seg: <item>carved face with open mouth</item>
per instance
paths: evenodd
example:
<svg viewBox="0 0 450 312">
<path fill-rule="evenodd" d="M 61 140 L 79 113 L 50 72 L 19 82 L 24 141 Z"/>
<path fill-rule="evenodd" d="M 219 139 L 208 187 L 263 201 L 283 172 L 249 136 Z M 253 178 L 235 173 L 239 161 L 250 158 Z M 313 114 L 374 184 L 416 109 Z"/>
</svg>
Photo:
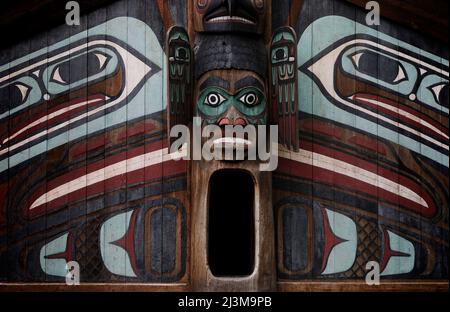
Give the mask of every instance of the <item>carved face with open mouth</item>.
<svg viewBox="0 0 450 312">
<path fill-rule="evenodd" d="M 226 126 L 241 126 L 245 128 L 248 125 L 262 125 L 266 124 L 266 107 L 267 103 L 266 98 L 266 89 L 264 81 L 257 75 L 251 71 L 231 70 L 214 70 L 201 77 L 196 90 L 197 115 L 202 118 L 202 128 L 209 125 L 216 125 L 222 128 L 222 138 L 216 141 L 217 144 L 233 145 L 235 148 L 240 146 L 247 148 L 251 143 L 247 137 L 242 138 L 234 136 L 230 137 L 226 137 Z"/>
<path fill-rule="evenodd" d="M 265 18 L 267 10 L 266 0 L 194 0 L 195 15 L 194 19 L 195 29 L 198 32 L 243 32 L 257 34 L 262 34 L 265 26 Z"/>
</svg>

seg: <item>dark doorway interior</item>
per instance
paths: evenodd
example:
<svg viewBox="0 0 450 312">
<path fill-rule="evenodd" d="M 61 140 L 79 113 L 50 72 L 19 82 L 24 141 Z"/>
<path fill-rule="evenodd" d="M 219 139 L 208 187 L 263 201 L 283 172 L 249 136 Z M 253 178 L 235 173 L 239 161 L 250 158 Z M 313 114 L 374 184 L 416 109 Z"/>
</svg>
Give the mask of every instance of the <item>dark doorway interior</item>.
<svg viewBox="0 0 450 312">
<path fill-rule="evenodd" d="M 255 186 L 251 175 L 247 172 L 235 170 L 223 170 L 214 173 L 210 179 L 209 208 L 208 245 L 208 257 L 210 270 L 214 276 L 221 277 L 246 276 L 251 275 L 254 269 L 254 259 L 255 255 L 254 248 L 254 204 Z"/>
</svg>

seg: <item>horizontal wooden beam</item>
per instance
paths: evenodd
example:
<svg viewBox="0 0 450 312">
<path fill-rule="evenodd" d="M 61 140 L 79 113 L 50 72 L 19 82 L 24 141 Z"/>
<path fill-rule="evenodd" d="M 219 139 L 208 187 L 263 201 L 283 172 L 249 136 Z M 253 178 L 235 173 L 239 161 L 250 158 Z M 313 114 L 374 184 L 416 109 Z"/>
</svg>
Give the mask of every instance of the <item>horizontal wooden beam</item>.
<svg viewBox="0 0 450 312">
<path fill-rule="evenodd" d="M 185 292 L 189 290 L 187 284 L 155 284 L 133 283 L 122 283 L 118 284 L 110 283 L 82 283 L 79 285 L 71 286 L 61 283 L 0 283 L 0 292 L 74 292 L 72 291 L 81 292 Z"/>
<path fill-rule="evenodd" d="M 449 281 L 443 281 L 381 281 L 379 286 L 369 286 L 364 281 L 359 280 L 355 281 L 332 282 L 316 281 L 288 282 L 278 282 L 278 291 L 285 292 L 449 292 Z"/>
<path fill-rule="evenodd" d="M 380 286 L 369 286 L 362 280 L 336 282 L 332 281 L 327 282 L 323 281 L 306 280 L 301 282 L 277 282 L 277 290 L 280 292 L 449 292 L 449 281 L 423 281 L 419 280 L 403 281 L 381 281 Z M 114 283 L 88 283 L 75 286 L 70 286 L 60 283 L 0 283 L 0 292 L 65 292 L 69 291 L 86 292 L 186 292 L 191 290 L 188 284 L 156 284 L 134 283 L 112 284 Z"/>
</svg>

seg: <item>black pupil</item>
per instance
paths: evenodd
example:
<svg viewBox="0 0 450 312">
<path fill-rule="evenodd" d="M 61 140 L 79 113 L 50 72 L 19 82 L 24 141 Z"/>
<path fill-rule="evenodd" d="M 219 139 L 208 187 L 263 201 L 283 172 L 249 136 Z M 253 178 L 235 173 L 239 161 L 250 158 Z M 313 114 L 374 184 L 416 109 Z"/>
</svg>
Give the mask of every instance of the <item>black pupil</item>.
<svg viewBox="0 0 450 312">
<path fill-rule="evenodd" d="M 442 89 L 439 95 L 439 104 L 446 107 L 449 107 L 449 84 L 447 83 Z"/>
<path fill-rule="evenodd" d="M 285 51 L 282 49 L 278 49 L 275 54 L 275 56 L 277 60 L 281 60 L 285 58 Z"/>
<path fill-rule="evenodd" d="M 99 59 L 97 55 L 98 53 L 91 52 L 91 53 L 81 55 L 58 65 L 60 77 L 66 83 L 70 83 L 75 82 L 100 73 L 102 71 L 102 67 Z"/>
<path fill-rule="evenodd" d="M 400 70 L 402 70 L 399 62 L 385 56 L 369 51 L 364 51 L 361 56 L 359 62 L 358 70 L 363 73 L 381 80 L 391 84 L 396 83 L 395 81 L 398 75 Z"/>
<path fill-rule="evenodd" d="M 179 53 L 178 53 L 180 58 L 185 59 L 187 55 L 186 51 L 183 49 L 179 49 Z"/>
<path fill-rule="evenodd" d="M 209 100 L 210 104 L 217 104 L 218 102 L 218 96 L 216 94 L 212 94 L 209 96 Z"/>
<path fill-rule="evenodd" d="M 10 109 L 22 104 L 23 102 L 23 96 L 21 91 L 17 85 L 13 84 L 7 86 L 6 87 L 0 88 L 0 114 L 5 112 L 9 110 Z"/>
<path fill-rule="evenodd" d="M 247 103 L 249 104 L 253 104 L 255 101 L 255 95 L 253 94 L 249 94 L 247 97 Z"/>
</svg>

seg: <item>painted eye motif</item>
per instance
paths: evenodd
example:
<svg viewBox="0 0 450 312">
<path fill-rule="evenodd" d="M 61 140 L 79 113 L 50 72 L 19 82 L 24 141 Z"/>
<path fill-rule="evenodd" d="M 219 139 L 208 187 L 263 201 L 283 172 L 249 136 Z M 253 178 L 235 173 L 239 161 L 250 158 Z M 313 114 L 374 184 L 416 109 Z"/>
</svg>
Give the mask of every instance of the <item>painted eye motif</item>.
<svg viewBox="0 0 450 312">
<path fill-rule="evenodd" d="M 96 51 L 81 55 L 70 60 L 64 62 L 56 66 L 52 72 L 50 80 L 59 84 L 66 85 L 70 84 L 95 75 L 101 73 L 105 68 L 110 59 L 110 56 Z"/>
<path fill-rule="evenodd" d="M 20 105 L 26 102 L 28 98 L 31 88 L 23 83 L 16 82 L 18 83 L 13 83 L 4 87 L 0 88 L 0 111 L 2 112 L 8 110 L 8 108 L 12 108 Z"/>
<path fill-rule="evenodd" d="M 176 60 L 181 61 L 189 61 L 189 53 L 187 49 L 183 47 L 178 47 L 175 52 L 175 56 Z"/>
<path fill-rule="evenodd" d="M 405 70 L 400 62 L 386 56 L 370 51 L 366 50 L 366 51 L 357 52 L 350 57 L 356 69 L 360 72 L 369 76 L 374 77 L 390 84 L 397 84 L 406 80 L 408 80 L 408 78 Z"/>
<path fill-rule="evenodd" d="M 210 92 L 206 97 L 204 104 L 215 107 L 220 105 L 226 100 L 223 96 L 216 92 Z"/>
<path fill-rule="evenodd" d="M 243 103 L 248 106 L 253 106 L 257 105 L 259 101 L 258 96 L 253 91 L 242 96 L 239 100 Z"/>
<path fill-rule="evenodd" d="M 285 61 L 289 60 L 288 59 L 289 54 L 288 53 L 288 47 L 282 47 L 278 48 L 272 52 L 272 59 L 273 63 L 277 63 Z"/>
<path fill-rule="evenodd" d="M 444 82 L 432 86 L 430 87 L 429 88 L 433 94 L 434 97 L 436 102 L 443 106 L 448 107 L 449 105 L 449 82 Z"/>
</svg>

